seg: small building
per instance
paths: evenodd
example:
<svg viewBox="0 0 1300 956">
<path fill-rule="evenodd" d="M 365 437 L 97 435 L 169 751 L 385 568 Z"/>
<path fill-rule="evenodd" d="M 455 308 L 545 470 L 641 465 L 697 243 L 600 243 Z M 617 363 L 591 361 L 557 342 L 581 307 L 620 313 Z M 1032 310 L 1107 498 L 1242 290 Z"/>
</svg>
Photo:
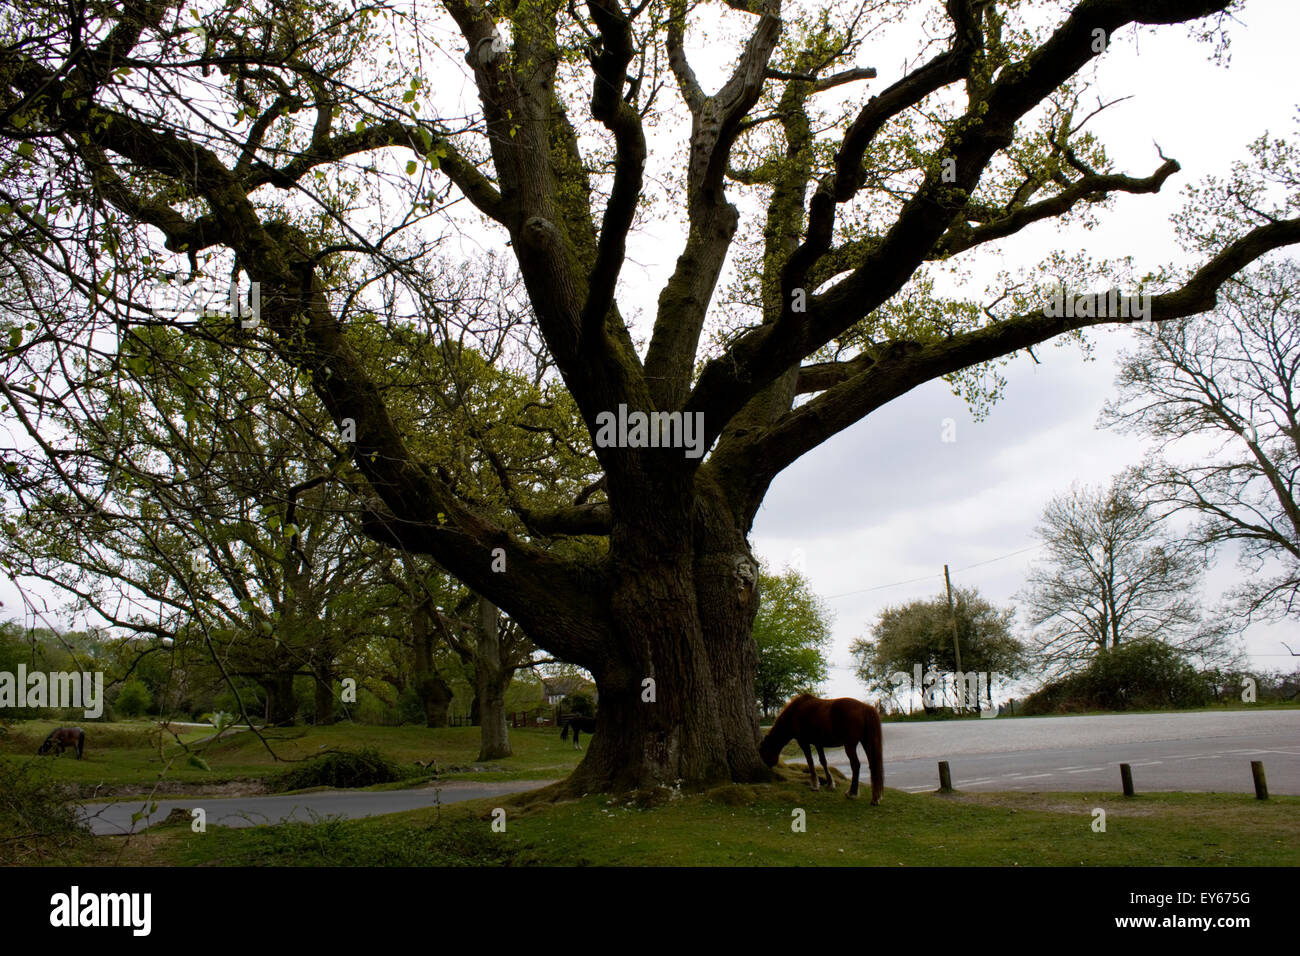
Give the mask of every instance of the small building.
<svg viewBox="0 0 1300 956">
<path fill-rule="evenodd" d="M 591 681 L 573 676 L 564 676 L 553 678 L 542 678 L 543 696 L 548 705 L 557 706 L 565 697 L 571 694 L 584 694 L 592 699 L 594 704 L 597 700 L 597 694 L 596 685 Z"/>
</svg>

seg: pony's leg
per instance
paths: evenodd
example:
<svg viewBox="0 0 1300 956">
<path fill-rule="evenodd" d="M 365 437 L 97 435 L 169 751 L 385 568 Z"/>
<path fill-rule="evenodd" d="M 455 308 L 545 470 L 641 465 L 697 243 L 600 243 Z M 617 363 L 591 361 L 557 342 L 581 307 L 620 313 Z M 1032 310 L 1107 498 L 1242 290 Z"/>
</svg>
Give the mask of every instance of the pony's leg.
<svg viewBox="0 0 1300 956">
<path fill-rule="evenodd" d="M 819 781 L 816 772 L 812 756 L 810 744 L 801 742 L 800 745 L 805 755 L 811 779 L 811 788 L 814 792 L 819 790 Z"/>
<path fill-rule="evenodd" d="M 882 727 L 878 712 L 868 706 L 866 723 L 862 740 L 871 773 L 872 793 L 871 805 L 875 806 L 879 804 L 882 798 L 884 777 Z"/>
<path fill-rule="evenodd" d="M 579 741 L 580 735 L 580 730 L 576 725 L 573 727 L 574 737 L 574 748 L 579 750 L 581 749 Z"/>
<path fill-rule="evenodd" d="M 852 780 L 850 788 L 846 795 L 847 798 L 857 798 L 858 794 L 859 776 L 861 764 L 857 754 L 857 744 L 853 743 L 845 747 L 852 771 Z"/>
<path fill-rule="evenodd" d="M 826 775 L 826 785 L 828 789 L 835 790 L 835 784 L 832 776 L 830 773 L 823 747 L 820 745 L 816 746 L 821 765 Z"/>
</svg>

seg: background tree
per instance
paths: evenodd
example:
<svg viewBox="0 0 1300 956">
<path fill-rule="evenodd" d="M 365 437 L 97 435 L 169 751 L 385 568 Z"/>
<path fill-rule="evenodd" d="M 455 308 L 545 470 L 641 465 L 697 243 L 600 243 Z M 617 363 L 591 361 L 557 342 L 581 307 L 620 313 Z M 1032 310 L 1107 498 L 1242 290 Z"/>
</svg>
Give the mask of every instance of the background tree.
<svg viewBox="0 0 1300 956">
<path fill-rule="evenodd" d="M 795 694 L 816 691 L 817 686 L 828 678 L 828 666 L 825 651 L 831 640 L 832 613 L 810 589 L 807 580 L 796 569 L 788 569 L 782 574 L 772 574 L 765 569 L 760 571 L 761 602 L 754 621 L 753 636 L 757 647 L 758 661 L 755 685 L 760 712 L 769 716 Z"/>
<path fill-rule="evenodd" d="M 1157 640 L 1206 658 L 1227 654 L 1225 625 L 1204 622 L 1195 596 L 1202 564 L 1164 528 L 1159 510 L 1140 497 L 1132 472 L 1117 476 L 1106 489 L 1076 486 L 1050 502 L 1035 533 L 1045 547 L 1046 557 L 1032 567 L 1020 597 L 1030 625 L 1037 628 L 1038 653 L 1052 673 L 1077 669 L 1093 659 L 1096 652 L 1135 640 Z"/>
<path fill-rule="evenodd" d="M 0 196 L 0 249 L 32 277 L 11 327 L 35 326 L 0 379 L 25 435 L 54 461 L 66 448 L 39 428 L 42 406 L 79 393 L 75 360 L 150 317 L 145 292 L 167 273 L 204 273 L 260 283 L 261 323 L 232 346 L 252 364 L 272 354 L 309 388 L 336 428 L 319 442 L 345 451 L 368 533 L 382 543 L 428 556 L 518 623 L 537 645 L 592 672 L 600 688 L 599 729 L 567 792 L 771 778 L 757 754 L 755 617 L 758 569 L 747 536 L 772 480 L 798 458 L 916 386 L 942 376 L 978 402 L 989 398 L 980 366 L 1118 316 L 1065 316 L 1045 307 L 1044 278 L 1106 288 L 1131 277 L 1109 265 L 1049 259 L 1035 276 L 1000 283 L 983 301 L 937 297 L 933 273 L 1038 221 L 1084 222 L 1115 194 L 1157 192 L 1180 167 L 1166 158 L 1145 177 L 1119 172 L 1074 113 L 1085 91 L 1080 71 L 1121 57 L 1128 26 L 1189 22 L 1215 38 L 1230 0 L 1089 0 L 1045 6 L 963 0 L 928 5 L 917 60 L 865 95 L 876 69 L 859 62 L 865 36 L 904 21 L 911 4 L 784 4 L 777 0 L 486 3 L 458 0 L 400 9 L 322 0 L 271 2 L 16 0 L 0 16 L 0 160 L 24 171 Z M 386 287 L 394 288 L 407 329 L 452 321 L 419 290 L 443 270 L 433 247 L 473 232 L 515 260 L 542 364 L 553 369 L 539 414 L 566 406 L 568 422 L 547 425 L 559 465 L 547 481 L 503 483 L 483 428 L 497 420 L 490 396 L 469 392 L 450 411 L 472 443 L 464 453 L 441 446 L 389 390 L 377 342 L 405 340 L 378 319 Z M 1187 230 L 1202 242 L 1186 275 L 1151 277 L 1151 318 L 1160 322 L 1205 311 L 1226 278 L 1270 250 L 1300 240 L 1294 194 L 1276 201 L 1205 205 Z M 658 298 L 627 289 L 622 272 L 654 195 L 670 196 L 686 234 Z M 604 417 L 622 410 L 673 415 L 699 429 L 694 449 L 595 441 Z M 744 36 L 723 81 L 706 89 L 688 55 L 692 33 L 721 23 Z M 726 316 L 714 297 L 730 261 L 745 292 Z M 1297 166 L 1290 146 L 1274 141 L 1262 176 Z M 79 502 L 105 474 L 59 475 Z M 468 108 L 447 68 L 463 63 L 478 102 Z M 644 329 L 634 329 L 630 298 L 654 303 Z M 649 151 L 647 130 L 679 138 Z M 674 107 L 690 124 L 668 124 Z"/>
<path fill-rule="evenodd" d="M 1142 334 L 1142 347 L 1127 358 L 1118 377 L 1119 397 L 1103 411 L 1103 424 L 1155 439 L 1158 444 L 1140 476 L 1144 495 L 1157 507 L 1197 519 L 1188 541 L 1212 549 L 1236 542 L 1247 580 L 1232 593 L 1241 626 L 1257 615 L 1266 619 L 1300 615 L 1300 267 L 1294 260 L 1267 263 L 1234 278 L 1223 290 L 1213 315 L 1167 323 Z M 1176 463 L 1167 460 L 1164 454 L 1197 437 L 1215 443 L 1208 455 L 1202 446 Z"/>
<path fill-rule="evenodd" d="M 275 724 L 292 723 L 298 710 L 292 683 L 298 673 L 315 679 L 315 722 L 327 723 L 333 715 L 335 662 L 342 645 L 358 637 L 374 607 L 362 579 L 379 548 L 361 535 L 356 513 L 348 514 L 347 496 L 327 467 L 304 461 L 303 446 L 313 443 L 321 425 L 303 414 L 299 383 L 275 382 L 234 360 L 219 338 L 205 340 L 202 330 L 180 339 L 155 328 L 133 332 L 110 362 L 135 369 L 129 379 L 109 374 L 79 392 L 78 405 L 101 410 L 91 419 L 69 414 L 57 404 L 45 411 L 50 422 L 75 438 L 76 450 L 54 465 L 32 457 L 20 498 L 27 513 L 6 530 L 3 558 L 10 571 L 53 583 L 108 624 L 163 640 L 175 637 L 208 646 L 231 674 L 254 678 L 265 692 L 267 718 Z M 61 471 L 104 475 L 100 496 L 86 503 L 69 494 Z"/>
<path fill-rule="evenodd" d="M 922 599 L 883 609 L 868 638 L 856 638 L 849 648 L 857 660 L 857 677 L 880 697 L 897 701 L 897 693 L 910 690 L 915 667 L 920 664 L 923 679 L 932 669 L 944 674 L 957 672 L 953 641 L 952 617 L 955 613 L 963 672 L 999 673 L 1013 678 L 1022 674 L 1027 662 L 1026 648 L 1012 635 L 1013 608 L 999 609 L 980 596 L 976 588 L 955 588 L 952 614 L 945 593 L 931 599 Z M 900 672 L 909 675 L 909 682 L 902 687 L 892 678 Z M 946 679 L 935 684 L 946 697 Z M 990 677 L 987 703 L 992 705 L 992 681 Z"/>
<path fill-rule="evenodd" d="M 401 571 L 390 578 L 402 593 L 401 613 L 396 614 L 392 627 L 399 643 L 406 647 L 408 655 L 401 655 L 404 665 L 385 671 L 385 678 L 401 692 L 409 688 L 419 701 L 426 727 L 442 727 L 448 725 L 448 711 L 455 692 L 444 673 L 451 661 L 446 658 L 454 652 L 444 641 L 436 618 L 440 595 L 445 604 L 456 584 L 445 575 L 440 574 L 416 557 L 408 555 L 401 561 Z M 390 561 L 386 569 L 391 573 L 394 563 Z"/>
<path fill-rule="evenodd" d="M 499 609 L 483 596 L 466 593 L 455 607 L 455 616 L 439 613 L 434 618 L 448 643 L 472 674 L 478 720 L 481 730 L 480 761 L 511 756 L 506 713 L 506 693 L 517 671 L 542 662 L 534 656 L 536 649 L 518 624 L 503 615 Z"/>
<path fill-rule="evenodd" d="M 590 696 L 583 693 L 572 693 L 563 697 L 558 708 L 562 714 L 573 714 L 590 717 L 595 715 L 596 707 Z"/>
<path fill-rule="evenodd" d="M 138 717 L 145 713 L 153 704 L 153 698 L 145 684 L 138 680 L 128 680 L 121 687 L 114 704 L 115 710 L 126 717 Z"/>
</svg>

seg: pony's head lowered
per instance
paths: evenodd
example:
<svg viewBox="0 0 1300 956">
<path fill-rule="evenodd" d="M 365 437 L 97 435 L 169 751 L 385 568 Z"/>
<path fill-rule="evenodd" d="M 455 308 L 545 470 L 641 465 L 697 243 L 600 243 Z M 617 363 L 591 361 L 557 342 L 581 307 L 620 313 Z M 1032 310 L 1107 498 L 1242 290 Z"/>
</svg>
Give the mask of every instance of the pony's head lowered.
<svg viewBox="0 0 1300 956">
<path fill-rule="evenodd" d="M 798 695 L 787 703 L 760 744 L 759 753 L 766 766 L 773 767 L 777 764 L 781 752 L 785 746 L 795 735 L 795 725 L 796 715 L 806 700 L 817 700 L 810 694 L 804 693 Z"/>
<path fill-rule="evenodd" d="M 784 748 L 786 741 L 779 741 L 774 738 L 773 733 L 769 732 L 763 739 L 759 747 L 759 754 L 765 765 L 769 767 L 774 767 L 778 761 L 781 752 Z"/>
</svg>

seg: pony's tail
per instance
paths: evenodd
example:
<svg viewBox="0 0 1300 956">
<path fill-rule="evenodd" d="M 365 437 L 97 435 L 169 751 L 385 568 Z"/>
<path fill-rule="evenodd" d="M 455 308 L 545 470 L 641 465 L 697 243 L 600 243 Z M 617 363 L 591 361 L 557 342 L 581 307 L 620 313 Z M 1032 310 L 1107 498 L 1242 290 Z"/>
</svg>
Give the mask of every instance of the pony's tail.
<svg viewBox="0 0 1300 956">
<path fill-rule="evenodd" d="M 878 711 L 873 706 L 867 705 L 866 717 L 862 743 L 868 761 L 872 785 L 872 805 L 879 805 L 884 787 L 882 725 Z"/>
</svg>

